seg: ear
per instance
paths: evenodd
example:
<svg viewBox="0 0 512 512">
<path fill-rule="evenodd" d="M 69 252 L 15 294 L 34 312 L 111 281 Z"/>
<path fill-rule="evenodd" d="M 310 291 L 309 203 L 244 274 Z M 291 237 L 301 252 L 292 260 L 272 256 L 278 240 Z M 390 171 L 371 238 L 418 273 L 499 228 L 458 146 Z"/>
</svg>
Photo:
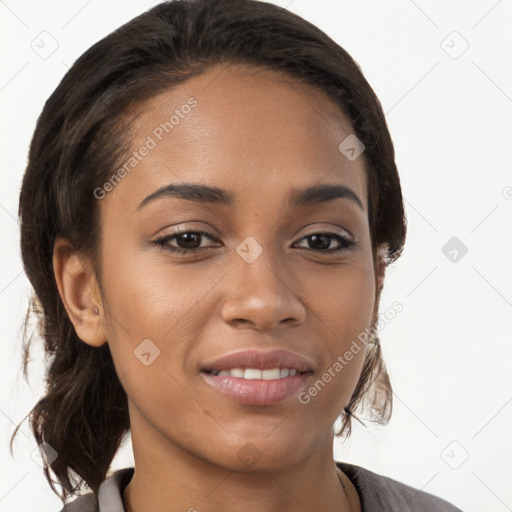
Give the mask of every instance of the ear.
<svg viewBox="0 0 512 512">
<path fill-rule="evenodd" d="M 93 271 L 86 263 L 84 256 L 73 249 L 69 241 L 59 237 L 55 242 L 53 253 L 53 268 L 60 296 L 65 308 L 79 338 L 86 343 L 97 348 L 106 342 L 106 337 L 103 329 L 102 314 L 103 309 L 99 287 Z"/>
<path fill-rule="evenodd" d="M 379 295 L 384 283 L 385 274 L 388 263 L 388 248 L 387 244 L 381 244 L 378 248 L 377 253 L 375 273 L 376 279 L 376 290 Z"/>
<path fill-rule="evenodd" d="M 378 321 L 378 316 L 381 293 L 383 287 L 386 269 L 388 264 L 388 248 L 387 244 L 381 244 L 377 249 L 374 266 L 375 282 L 376 289 L 374 310 L 373 313 L 372 325 L 376 325 Z"/>
</svg>

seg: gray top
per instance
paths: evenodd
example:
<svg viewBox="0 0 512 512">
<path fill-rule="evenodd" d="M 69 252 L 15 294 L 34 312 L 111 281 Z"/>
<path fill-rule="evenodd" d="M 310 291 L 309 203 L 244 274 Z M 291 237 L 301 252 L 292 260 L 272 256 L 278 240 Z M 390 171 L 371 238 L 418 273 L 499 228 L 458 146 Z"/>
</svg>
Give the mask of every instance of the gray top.
<svg viewBox="0 0 512 512">
<path fill-rule="evenodd" d="M 362 512 L 463 512 L 442 499 L 361 467 L 343 462 L 336 462 L 337 466 L 342 470 L 351 481 L 357 490 L 360 498 Z M 90 491 L 64 507 L 60 512 L 126 512 L 122 500 L 122 493 L 133 476 L 134 468 L 128 467 L 116 471 L 102 483 L 99 489 L 98 498 Z"/>
</svg>

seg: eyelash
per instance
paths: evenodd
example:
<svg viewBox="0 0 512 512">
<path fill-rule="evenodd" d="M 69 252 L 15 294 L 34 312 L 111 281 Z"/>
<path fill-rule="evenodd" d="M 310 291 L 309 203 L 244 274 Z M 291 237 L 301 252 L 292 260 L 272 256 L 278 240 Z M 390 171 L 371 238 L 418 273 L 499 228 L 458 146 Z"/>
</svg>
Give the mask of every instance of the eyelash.
<svg viewBox="0 0 512 512">
<path fill-rule="evenodd" d="M 211 240 L 217 241 L 215 237 L 206 231 L 191 231 L 181 231 L 161 237 L 153 241 L 152 245 L 159 247 L 172 253 L 187 254 L 192 254 L 201 252 L 210 248 L 208 247 L 204 248 L 186 249 L 168 246 L 168 242 L 177 237 L 186 234 L 193 234 L 205 236 Z M 348 251 L 356 246 L 357 243 L 337 233 L 327 232 L 318 232 L 307 235 L 299 240 L 303 240 L 313 236 L 321 235 L 340 240 L 342 242 L 342 246 L 338 249 L 332 250 L 319 250 L 309 249 L 308 252 L 333 254 L 331 253 L 342 253 Z"/>
</svg>

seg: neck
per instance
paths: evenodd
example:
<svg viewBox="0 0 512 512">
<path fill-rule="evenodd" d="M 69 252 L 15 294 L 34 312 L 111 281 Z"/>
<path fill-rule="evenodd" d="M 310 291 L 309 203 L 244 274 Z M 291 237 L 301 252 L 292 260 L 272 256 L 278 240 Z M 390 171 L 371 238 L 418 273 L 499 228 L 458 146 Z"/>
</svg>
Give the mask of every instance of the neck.
<svg viewBox="0 0 512 512">
<path fill-rule="evenodd" d="M 203 512 L 223 512 L 227 510 L 243 510 L 247 512 L 294 512 L 306 510 L 323 510 L 329 512 L 361 512 L 357 491 L 350 481 L 334 464 L 332 447 L 333 435 L 326 435 L 315 452 L 300 462 L 274 471 L 233 471 L 207 460 L 199 458 L 166 439 L 157 432 L 134 422 L 132 426 L 132 441 L 135 463 L 134 475 L 124 491 L 123 500 L 126 512 L 141 512 L 148 509 L 154 512 Z"/>
</svg>

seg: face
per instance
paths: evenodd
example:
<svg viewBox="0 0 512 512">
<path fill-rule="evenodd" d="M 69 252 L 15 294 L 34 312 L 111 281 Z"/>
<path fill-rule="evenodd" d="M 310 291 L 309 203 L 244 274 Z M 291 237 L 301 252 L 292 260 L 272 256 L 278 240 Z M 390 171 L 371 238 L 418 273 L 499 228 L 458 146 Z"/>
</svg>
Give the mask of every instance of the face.
<svg viewBox="0 0 512 512">
<path fill-rule="evenodd" d="M 233 470 L 247 470 L 249 460 L 270 471 L 296 463 L 314 453 L 350 399 L 362 369 L 365 349 L 358 351 L 340 371 L 333 368 L 374 319 L 376 287 L 368 220 L 367 186 L 363 156 L 350 161 L 337 147 L 353 130 L 334 104 L 318 89 L 291 81 L 278 73 L 232 66 L 227 69 L 218 66 L 145 103 L 133 125 L 131 152 L 115 185 L 106 185 L 104 197 L 98 192 L 101 212 L 102 326 L 119 376 L 129 398 L 132 436 L 147 437 L 171 452 L 177 449 L 197 458 Z M 301 190 L 325 185 L 324 193 L 311 193 L 297 203 Z M 203 189 L 165 189 L 187 183 Z M 325 385 L 308 392 L 323 375 Z M 233 354 L 242 359 L 218 360 Z"/>
</svg>

